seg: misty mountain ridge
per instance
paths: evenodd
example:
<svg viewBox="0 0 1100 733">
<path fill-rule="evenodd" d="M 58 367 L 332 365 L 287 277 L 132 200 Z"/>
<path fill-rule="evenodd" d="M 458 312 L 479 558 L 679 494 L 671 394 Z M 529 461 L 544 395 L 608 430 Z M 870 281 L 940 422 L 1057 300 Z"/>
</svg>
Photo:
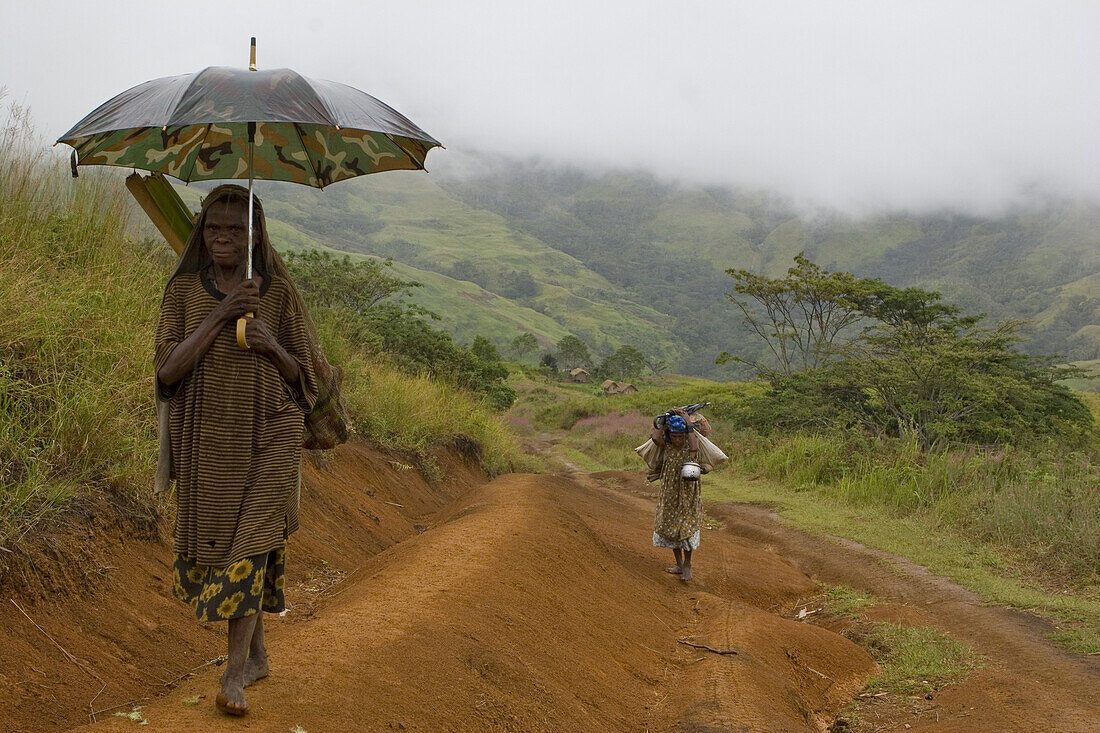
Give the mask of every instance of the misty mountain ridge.
<svg viewBox="0 0 1100 733">
<path fill-rule="evenodd" d="M 1025 351 L 1063 354 L 1070 361 L 1100 361 L 1100 205 L 1049 198 L 990 217 L 960 212 L 874 214 L 860 217 L 825 210 L 806 211 L 773 192 L 669 183 L 641 171 L 588 172 L 575 168 L 492 157 L 465 157 L 471 165 L 444 165 L 433 175 L 394 173 L 357 179 L 321 192 L 269 183 L 260 188 L 277 240 L 289 247 L 323 246 L 352 253 L 393 259 L 398 273 L 425 283 L 414 299 L 443 315 L 443 325 L 464 342 L 481 332 L 502 347 L 522 332 L 532 332 L 546 348 L 568 332 L 579 336 L 600 356 L 629 343 L 675 372 L 725 379 L 746 376 L 735 367 L 713 364 L 720 351 L 756 357 L 763 347 L 742 327 L 737 311 L 725 298 L 733 283 L 724 270 L 741 268 L 774 276 L 783 275 L 799 251 L 824 268 L 880 278 L 890 284 L 935 289 L 966 312 L 987 312 L 990 323 L 1011 317 L 1033 321 Z"/>
</svg>

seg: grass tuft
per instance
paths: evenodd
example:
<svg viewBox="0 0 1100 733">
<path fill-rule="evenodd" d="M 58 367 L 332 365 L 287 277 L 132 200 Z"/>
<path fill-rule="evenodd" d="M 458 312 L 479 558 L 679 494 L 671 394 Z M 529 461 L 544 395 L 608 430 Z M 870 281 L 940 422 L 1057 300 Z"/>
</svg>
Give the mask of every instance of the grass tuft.
<svg viewBox="0 0 1100 733">
<path fill-rule="evenodd" d="M 523 452 L 518 440 L 501 417 L 482 399 L 468 391 L 453 387 L 425 375 L 411 376 L 399 370 L 387 360 L 391 358 L 376 352 L 369 354 L 364 346 L 354 343 L 344 336 L 338 323 L 321 317 L 316 323 L 326 356 L 344 370 L 344 393 L 356 433 L 384 447 L 417 454 L 423 467 L 434 471 L 429 454 L 432 447 L 443 445 L 473 445 L 482 465 L 491 476 L 514 470 L 528 470 L 534 463 Z"/>
<path fill-rule="evenodd" d="M 0 132 L 0 281 L 0 542 L 14 543 L 39 521 L 50 516 L 77 494 L 92 492 L 137 493 L 151 473 L 155 439 L 150 372 L 152 346 L 151 331 L 164 281 L 164 260 L 148 245 L 124 238 L 132 208 L 119 193 L 120 183 L 99 171 L 90 171 L 74 181 L 68 173 L 64 161 L 35 140 L 27 115 L 17 107 L 10 107 Z"/>
<path fill-rule="evenodd" d="M 880 666 L 880 673 L 868 682 L 867 687 L 905 694 L 926 694 L 963 679 L 973 670 L 983 666 L 983 660 L 966 646 L 933 628 L 925 627 L 910 627 L 887 623 L 876 624 L 859 640 Z"/>
<path fill-rule="evenodd" d="M 825 586 L 822 591 L 823 598 L 822 611 L 827 615 L 835 618 L 856 619 L 862 611 L 875 605 L 875 601 L 868 595 L 855 590 L 847 586 Z"/>
</svg>

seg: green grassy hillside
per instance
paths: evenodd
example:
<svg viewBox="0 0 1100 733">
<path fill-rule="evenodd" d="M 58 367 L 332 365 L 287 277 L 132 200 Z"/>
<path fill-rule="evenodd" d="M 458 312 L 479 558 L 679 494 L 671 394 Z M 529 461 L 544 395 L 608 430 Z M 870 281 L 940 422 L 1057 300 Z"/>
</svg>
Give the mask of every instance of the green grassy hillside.
<svg viewBox="0 0 1100 733">
<path fill-rule="evenodd" d="M 354 253 L 393 258 L 400 273 L 424 283 L 412 300 L 445 316 L 442 325 L 460 340 L 467 341 L 481 333 L 502 347 L 522 332 L 531 332 L 546 346 L 572 332 L 598 351 L 609 353 L 623 343 L 637 344 L 650 352 L 676 356 L 681 351 L 671 318 L 585 266 L 578 259 L 510 226 L 500 214 L 468 205 L 442 189 L 427 175 L 398 173 L 355 180 L 323 192 L 273 185 L 261 187 L 268 215 L 282 224 L 276 231 L 283 246 L 298 247 L 320 245 Z"/>
<path fill-rule="evenodd" d="M 409 301 L 446 316 L 440 326 L 463 341 L 469 342 L 477 334 L 494 334 L 501 344 L 523 332 L 531 332 L 547 348 L 569 332 L 559 323 L 546 315 L 512 300 L 497 295 L 473 283 L 415 267 L 399 261 L 393 261 L 394 274 L 404 279 L 422 283 L 423 287 L 415 290 Z M 277 248 L 284 251 L 315 249 L 326 251 L 338 256 L 346 255 L 355 260 L 373 256 L 356 249 L 338 248 L 333 245 L 346 244 L 351 235 L 335 236 L 308 232 L 293 223 L 300 214 L 301 205 L 282 202 L 282 196 L 292 200 L 295 192 L 277 192 L 263 191 L 270 235 Z M 193 187 L 176 186 L 186 203 L 195 211 L 198 207 L 203 190 Z M 296 192 L 307 197 L 317 195 L 311 191 Z"/>
<path fill-rule="evenodd" d="M 488 291 L 473 283 L 394 261 L 394 274 L 406 280 L 419 282 L 424 287 L 415 289 L 409 300 L 445 317 L 439 326 L 467 342 L 476 334 L 494 334 L 498 343 L 506 343 L 520 333 L 531 332 L 547 349 L 570 332 L 551 317 L 517 302 Z M 306 234 L 292 226 L 272 218 L 269 222 L 270 234 L 282 250 L 320 249 L 341 256 L 347 255 L 353 260 L 372 257 L 371 255 L 335 249 L 324 244 L 317 238 Z"/>
<path fill-rule="evenodd" d="M 742 268 L 774 276 L 782 274 L 799 251 L 824 267 L 878 277 L 893 285 L 938 289 L 966 312 L 986 312 L 992 321 L 1013 318 L 1033 319 L 1032 340 L 1023 347 L 1033 352 L 1062 353 L 1070 360 L 1096 359 L 1100 351 L 1100 206 L 1059 202 L 989 218 L 950 213 L 917 215 L 894 214 L 855 219 L 832 213 L 802 214 L 781 199 L 760 192 L 676 186 L 639 173 L 595 175 L 497 160 L 478 176 L 442 176 L 441 185 L 470 205 L 491 209 L 504 217 L 509 226 L 576 257 L 595 272 L 673 318 L 684 356 L 672 366 L 686 373 L 720 376 L 712 356 L 723 349 L 742 356 L 755 356 L 759 345 L 747 335 L 723 295 L 732 288 L 725 269 Z"/>
<path fill-rule="evenodd" d="M 260 185 L 282 247 L 320 246 L 395 260 L 401 273 L 425 283 L 414 298 L 444 316 L 444 326 L 462 342 L 483 333 L 501 347 L 521 332 L 533 333 L 545 348 L 569 332 L 582 338 L 598 358 L 627 343 L 678 372 L 725 379 L 749 376 L 740 366 L 713 363 L 721 351 L 753 359 L 762 355 L 762 345 L 747 333 L 725 295 L 733 284 L 724 270 L 742 268 L 775 276 L 783 273 L 799 251 L 824 267 L 883 278 L 889 284 L 937 289 L 966 312 L 985 312 L 992 321 L 1018 317 L 1035 321 L 1024 350 L 1061 354 L 1074 361 L 1100 359 L 1100 207 L 1052 202 L 1044 208 L 984 218 L 953 213 L 933 215 L 891 214 L 855 219 L 828 212 L 806 215 L 767 192 L 676 186 L 641 173 L 594 174 L 499 159 L 486 162 L 477 175 L 393 173 L 348 181 L 323 192 L 284 186 Z"/>
</svg>

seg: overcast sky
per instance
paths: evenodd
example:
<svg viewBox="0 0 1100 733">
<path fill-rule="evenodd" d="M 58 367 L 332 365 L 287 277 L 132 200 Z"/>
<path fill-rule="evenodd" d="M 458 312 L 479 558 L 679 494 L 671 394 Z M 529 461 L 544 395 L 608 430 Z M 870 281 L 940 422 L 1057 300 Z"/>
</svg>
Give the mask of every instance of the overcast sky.
<svg viewBox="0 0 1100 733">
<path fill-rule="evenodd" d="M 688 182 L 717 182 L 771 188 L 797 200 L 852 210 L 956 208 L 989 212 L 1010 204 L 1051 195 L 1100 199 L 1100 2 L 933 1 L 733 0 L 705 2 L 498 1 L 430 2 L 173 2 L 0 0 L 0 81 L 13 100 L 30 106 L 40 131 L 52 140 L 109 97 L 147 79 L 195 71 L 209 65 L 247 66 L 248 36 L 258 36 L 260 67 L 291 67 L 302 74 L 349 83 L 394 106 L 450 148 L 429 154 L 429 170 L 477 149 L 571 163 L 641 168 Z"/>
</svg>

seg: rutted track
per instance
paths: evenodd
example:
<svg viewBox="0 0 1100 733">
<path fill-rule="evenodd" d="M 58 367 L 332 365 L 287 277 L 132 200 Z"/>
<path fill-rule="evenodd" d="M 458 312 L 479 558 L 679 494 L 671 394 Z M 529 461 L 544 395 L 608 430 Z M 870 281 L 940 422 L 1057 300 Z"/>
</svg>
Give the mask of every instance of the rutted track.
<svg viewBox="0 0 1100 733">
<path fill-rule="evenodd" d="M 319 599 L 299 592 L 291 617 L 269 624 L 272 675 L 247 690 L 252 713 L 244 719 L 226 719 L 212 708 L 219 668 L 205 668 L 142 708 L 150 731 L 368 731 L 823 731 L 876 668 L 864 651 L 836 633 L 783 617 L 816 590 L 814 578 L 859 587 L 894 605 L 879 610 L 945 630 L 983 653 L 991 664 L 960 685 L 940 691 L 919 716 L 883 719 L 883 730 L 968 731 L 1092 731 L 1100 715 L 1100 663 L 1055 649 L 1044 637 L 1045 627 L 1027 614 L 982 606 L 964 591 L 916 567 L 888 571 L 877 552 L 792 530 L 758 507 L 734 504 L 710 506 L 723 528 L 706 531 L 690 585 L 661 571 L 667 558 L 650 546 L 652 491 L 635 472 L 612 472 L 591 476 L 507 475 L 485 485 L 453 459 L 448 469 L 463 477 L 447 487 L 432 487 L 391 460 L 362 447 L 345 447 L 326 469 L 311 467 L 304 507 L 309 520 L 295 540 L 299 562 L 316 568 L 326 555 L 351 572 Z M 182 605 L 164 599 L 141 613 L 145 627 L 118 625 L 96 635 L 44 622 L 80 658 L 102 663 L 121 648 L 155 636 L 180 647 L 168 629 L 198 630 Z M 76 718 L 96 689 L 74 686 L 83 673 L 45 644 L 38 644 L 31 663 L 67 676 Z M 129 731 L 136 723 L 110 714 L 82 731 Z M 89 624 L 97 607 L 73 598 L 65 617 Z M 214 633 L 201 633 L 201 658 L 210 658 L 224 643 Z M 167 591 L 149 582 L 140 604 Z M 124 612 L 132 600 L 101 593 Z M 158 667 L 122 659 L 145 675 Z M 115 699 L 127 689 L 109 679 Z"/>
<path fill-rule="evenodd" d="M 339 592 L 307 622 L 278 628 L 269 640 L 273 674 L 247 691 L 253 711 L 245 720 L 225 719 L 211 703 L 217 672 L 200 673 L 143 710 L 151 731 L 237 730 L 378 731 L 700 730 L 821 731 L 875 669 L 865 652 L 836 633 L 779 617 L 774 610 L 813 590 L 812 581 L 774 553 L 723 537 L 709 537 L 708 560 L 701 560 L 699 579 L 689 586 L 660 571 L 662 558 L 649 545 L 651 502 L 613 490 L 548 475 L 508 475 L 472 491 L 447 510 L 430 529 L 379 554 L 343 583 Z M 113 717 L 93 730 L 130 730 L 131 721 Z M 680 639 L 738 654 L 718 654 L 680 644 Z"/>
</svg>

